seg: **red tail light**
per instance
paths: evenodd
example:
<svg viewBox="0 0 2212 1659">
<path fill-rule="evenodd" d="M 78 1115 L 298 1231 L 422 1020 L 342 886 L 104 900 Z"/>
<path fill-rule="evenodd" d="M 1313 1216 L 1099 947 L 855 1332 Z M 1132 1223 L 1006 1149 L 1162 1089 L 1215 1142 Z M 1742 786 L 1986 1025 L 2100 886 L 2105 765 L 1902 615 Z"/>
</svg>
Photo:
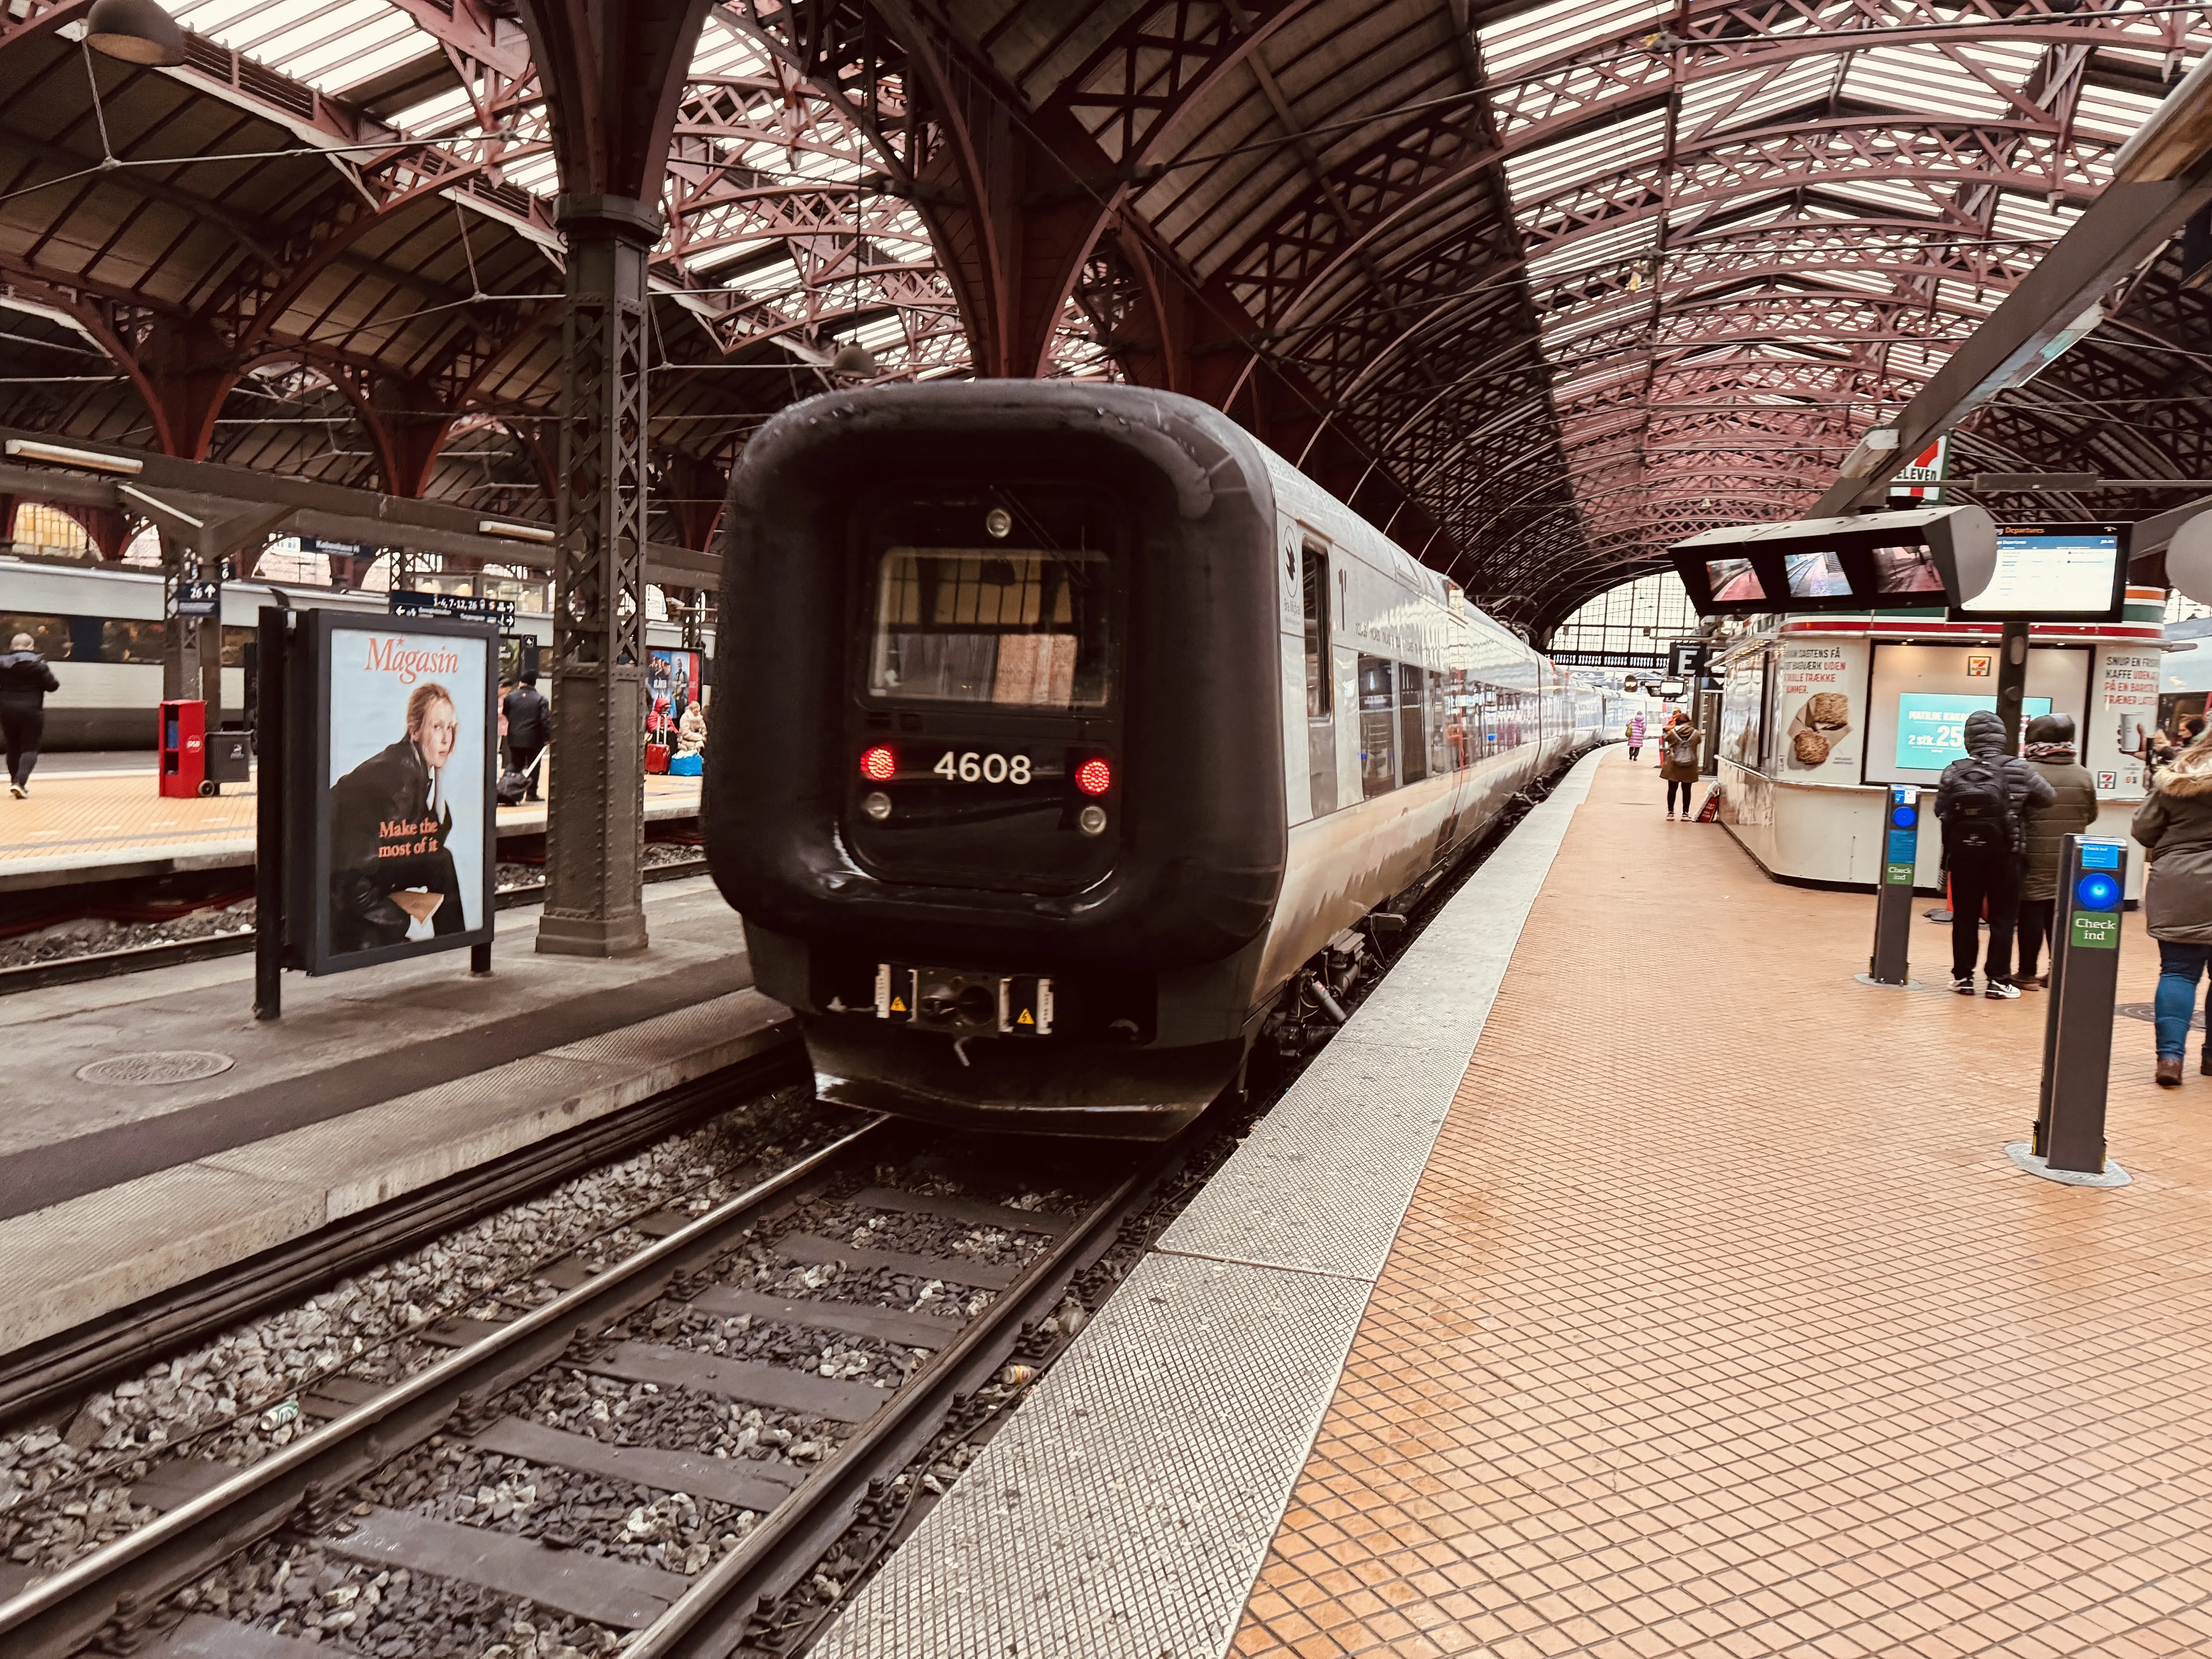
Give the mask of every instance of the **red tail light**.
<svg viewBox="0 0 2212 1659">
<path fill-rule="evenodd" d="M 887 746 L 879 745 L 868 749 L 860 758 L 860 771 L 865 779 L 876 782 L 889 781 L 896 773 L 896 761 L 892 750 Z"/>
<path fill-rule="evenodd" d="M 1093 796 L 1103 795 L 1110 788 L 1112 782 L 1112 768 L 1103 757 L 1094 757 L 1084 763 L 1076 772 L 1077 787 L 1085 793 Z"/>
</svg>

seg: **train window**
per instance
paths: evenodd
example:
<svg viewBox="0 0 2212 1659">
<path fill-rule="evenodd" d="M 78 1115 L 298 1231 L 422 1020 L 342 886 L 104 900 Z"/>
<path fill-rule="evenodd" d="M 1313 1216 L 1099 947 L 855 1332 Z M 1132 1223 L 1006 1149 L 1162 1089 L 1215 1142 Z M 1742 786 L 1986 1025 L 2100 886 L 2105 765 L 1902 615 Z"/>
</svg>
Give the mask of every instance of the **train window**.
<svg viewBox="0 0 2212 1659">
<path fill-rule="evenodd" d="M 1334 811 L 1337 802 L 1336 756 L 1328 553 L 1324 548 L 1304 543 L 1301 555 L 1306 711 L 1308 717 L 1308 765 L 1310 812 L 1316 817 Z"/>
<path fill-rule="evenodd" d="M 1411 784 L 1427 776 L 1427 743 L 1425 727 L 1425 672 L 1418 666 L 1402 664 L 1398 668 L 1400 734 L 1403 783 Z"/>
<path fill-rule="evenodd" d="M 66 660 L 71 656 L 72 635 L 67 617 L 21 613 L 0 613 L 0 649 L 19 634 L 29 634 L 35 641 L 35 650 L 51 660 Z"/>
<path fill-rule="evenodd" d="M 100 661 L 126 664 L 159 664 L 163 660 L 167 635 L 167 623 L 158 620 L 106 619 L 101 623 Z"/>
<path fill-rule="evenodd" d="M 1363 798 L 1370 799 L 1396 787 L 1395 743 L 1397 719 L 1392 663 L 1388 659 L 1363 653 L 1358 659 L 1359 731 Z"/>
<path fill-rule="evenodd" d="M 1103 552 L 905 547 L 888 548 L 878 562 L 868 689 L 878 697 L 1048 709 L 1088 709 L 1103 707 L 1110 693 L 1111 603 L 1109 561 Z"/>
<path fill-rule="evenodd" d="M 1440 671 L 1428 674 L 1428 721 L 1429 769 L 1432 775 L 1446 775 L 1455 769 L 1458 764 L 1454 744 L 1454 729 L 1449 709 L 1449 676 Z"/>
</svg>

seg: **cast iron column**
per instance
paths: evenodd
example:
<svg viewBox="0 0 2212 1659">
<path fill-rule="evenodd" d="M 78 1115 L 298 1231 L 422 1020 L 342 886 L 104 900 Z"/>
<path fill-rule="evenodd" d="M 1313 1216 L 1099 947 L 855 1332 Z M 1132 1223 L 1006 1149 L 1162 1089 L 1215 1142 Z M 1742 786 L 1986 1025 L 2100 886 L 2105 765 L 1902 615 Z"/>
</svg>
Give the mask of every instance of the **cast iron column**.
<svg viewBox="0 0 2212 1659">
<path fill-rule="evenodd" d="M 557 216 L 568 237 L 567 310 L 562 335 L 565 385 L 558 460 L 546 902 L 537 939 L 539 951 L 604 956 L 641 950 L 647 943 L 642 898 L 645 564 L 647 489 L 647 257 L 661 228 L 658 213 L 635 198 L 574 194 L 561 198 Z"/>
</svg>

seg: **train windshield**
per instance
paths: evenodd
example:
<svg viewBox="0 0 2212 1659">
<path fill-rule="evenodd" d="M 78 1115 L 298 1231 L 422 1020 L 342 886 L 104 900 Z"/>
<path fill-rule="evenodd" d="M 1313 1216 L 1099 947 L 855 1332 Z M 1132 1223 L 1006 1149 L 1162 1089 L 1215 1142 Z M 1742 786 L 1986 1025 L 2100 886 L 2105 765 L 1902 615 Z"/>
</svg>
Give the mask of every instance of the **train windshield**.
<svg viewBox="0 0 2212 1659">
<path fill-rule="evenodd" d="M 871 695 L 889 699 L 1067 711 L 1103 708 L 1111 692 L 1110 563 L 1104 552 L 893 546 L 880 554 L 868 679 Z"/>
</svg>

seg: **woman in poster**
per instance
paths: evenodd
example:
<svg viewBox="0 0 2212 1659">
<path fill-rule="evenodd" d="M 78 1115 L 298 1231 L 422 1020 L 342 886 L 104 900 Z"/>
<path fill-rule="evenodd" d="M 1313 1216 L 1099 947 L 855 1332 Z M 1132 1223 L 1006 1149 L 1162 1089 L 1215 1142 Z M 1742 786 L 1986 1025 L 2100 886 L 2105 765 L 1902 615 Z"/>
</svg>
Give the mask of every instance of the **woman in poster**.
<svg viewBox="0 0 2212 1659">
<path fill-rule="evenodd" d="M 443 792 L 443 772 L 453 756 L 459 731 L 457 705 L 443 685 L 428 682 L 416 687 L 406 702 L 405 734 L 342 776 L 331 789 L 331 952 L 334 955 L 403 943 L 416 922 L 428 923 L 434 937 L 465 931 L 458 871 L 447 843 L 453 827 L 453 811 Z"/>
</svg>

